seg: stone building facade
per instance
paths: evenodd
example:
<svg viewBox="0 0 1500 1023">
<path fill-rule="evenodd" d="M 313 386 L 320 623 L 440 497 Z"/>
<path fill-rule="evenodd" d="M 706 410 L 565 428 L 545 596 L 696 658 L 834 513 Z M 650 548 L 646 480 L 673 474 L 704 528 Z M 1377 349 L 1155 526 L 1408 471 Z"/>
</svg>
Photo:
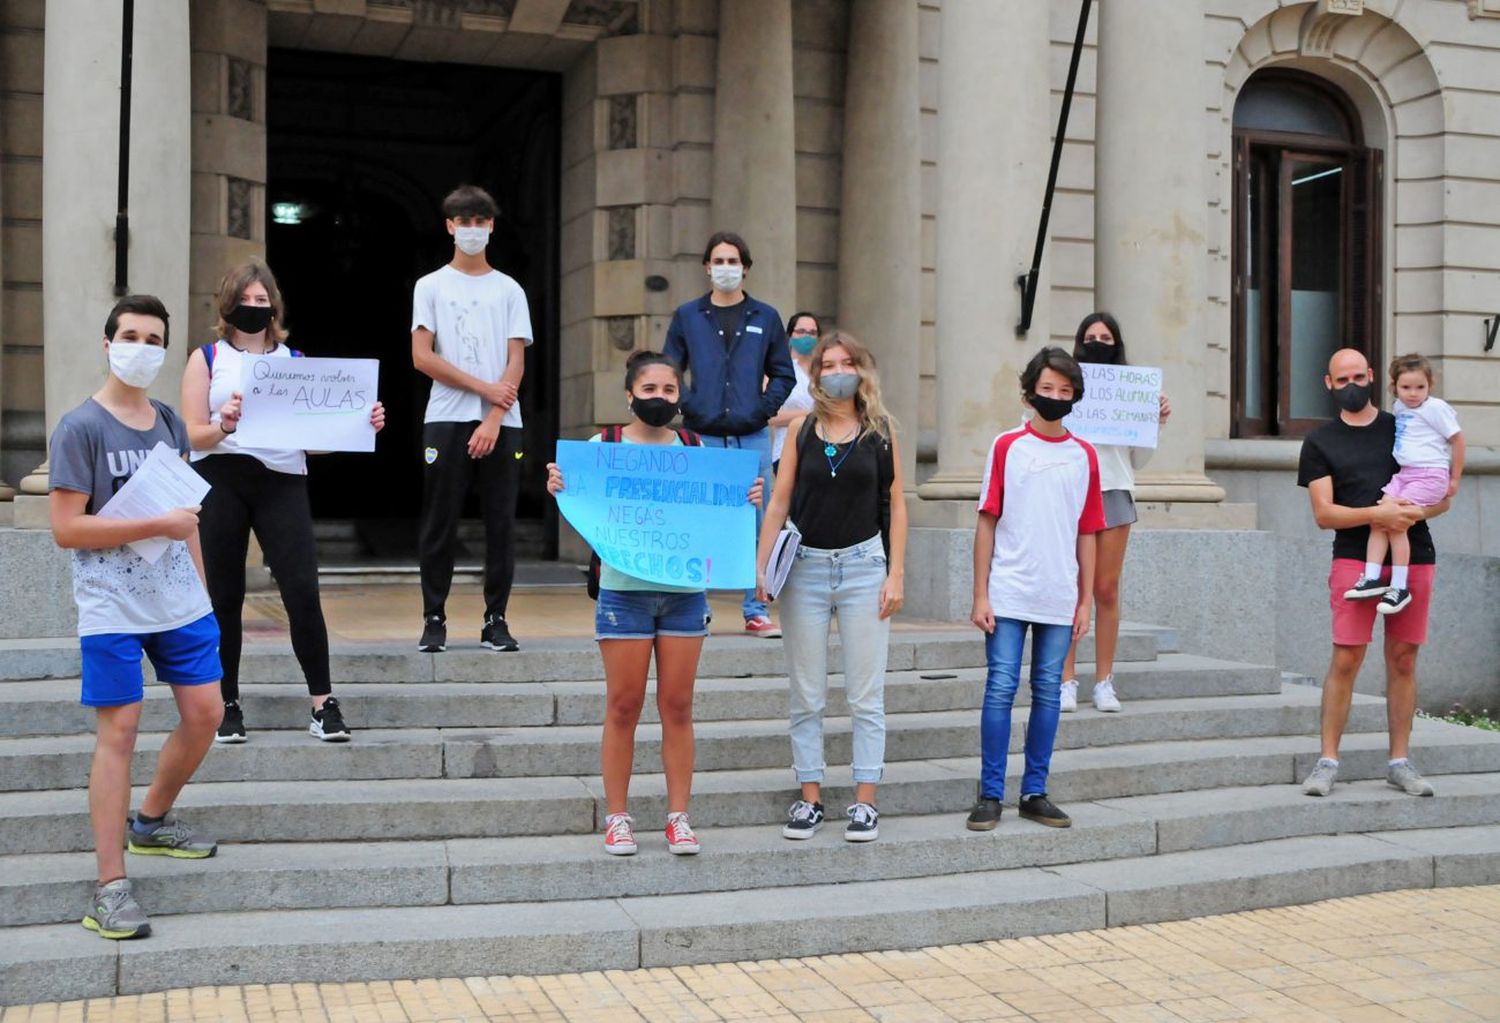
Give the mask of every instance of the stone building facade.
<svg viewBox="0 0 1500 1023">
<path fill-rule="evenodd" d="M 1149 525 L 1313 535 L 1302 497 L 1289 487 L 1300 431 L 1325 412 L 1312 370 L 1339 338 L 1356 338 L 1380 365 L 1397 351 L 1423 351 L 1438 369 L 1437 391 L 1457 407 L 1470 445 L 1470 481 L 1439 532 L 1447 551 L 1500 557 L 1500 348 L 1486 351 L 1486 318 L 1500 317 L 1500 0 L 1099 0 L 1087 29 L 1031 330 L 1019 337 L 1017 277 L 1030 262 L 1080 0 L 136 0 L 128 284 L 165 296 L 186 340 L 208 339 L 213 285 L 230 262 L 264 251 L 277 182 L 268 175 L 268 82 L 281 52 L 306 51 L 550 72 L 559 76 L 556 293 L 531 296 L 550 310 L 556 370 L 541 397 L 557 436 L 576 436 L 621 414 L 620 371 L 630 349 L 659 344 L 674 306 L 702 291 L 701 243 L 717 227 L 741 229 L 755 252 L 748 288 L 784 311 L 809 308 L 870 342 L 906 443 L 914 524 L 939 532 L 967 525 L 987 441 L 1020 415 L 1015 372 L 1042 342 L 1069 343 L 1078 320 L 1094 307 L 1114 310 L 1129 337 L 1132 362 L 1165 366 L 1175 417 L 1140 485 Z M 0 481 L 34 492 L 48 426 L 97 385 L 99 325 L 114 283 L 121 6 L 82 0 L 9 0 L 0 11 Z"/>
</svg>

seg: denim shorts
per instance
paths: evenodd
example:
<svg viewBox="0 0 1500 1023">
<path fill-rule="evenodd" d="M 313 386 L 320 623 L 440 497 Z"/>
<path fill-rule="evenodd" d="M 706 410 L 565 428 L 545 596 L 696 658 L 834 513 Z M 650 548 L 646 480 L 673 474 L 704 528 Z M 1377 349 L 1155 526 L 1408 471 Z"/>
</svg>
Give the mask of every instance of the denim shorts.
<svg viewBox="0 0 1500 1023">
<path fill-rule="evenodd" d="M 710 611 L 705 592 L 632 591 L 601 589 L 596 608 L 596 640 L 617 639 L 650 639 L 660 636 L 698 638 L 709 636 Z"/>
<path fill-rule="evenodd" d="M 81 704 L 93 707 L 119 706 L 141 702 L 144 696 L 142 655 L 150 658 L 159 681 L 173 685 L 193 686 L 218 682 L 222 675 L 219 653 L 220 631 L 215 617 L 210 613 L 187 625 L 163 632 L 140 634 L 116 633 L 81 636 L 82 671 Z"/>
</svg>

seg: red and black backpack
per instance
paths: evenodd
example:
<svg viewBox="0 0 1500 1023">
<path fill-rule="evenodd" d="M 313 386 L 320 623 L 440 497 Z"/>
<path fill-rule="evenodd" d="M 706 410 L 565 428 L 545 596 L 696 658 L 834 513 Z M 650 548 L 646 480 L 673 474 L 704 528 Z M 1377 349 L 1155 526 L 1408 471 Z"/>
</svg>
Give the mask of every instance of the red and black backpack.
<svg viewBox="0 0 1500 1023">
<path fill-rule="evenodd" d="M 587 579 L 587 593 L 590 598 L 597 600 L 599 594 L 602 563 L 597 553 L 591 553 Z M 617 424 L 604 427 L 600 435 L 600 441 L 608 443 L 621 443 L 624 426 Z M 702 441 L 699 435 L 680 426 L 675 431 L 683 446 L 702 446 Z"/>
</svg>

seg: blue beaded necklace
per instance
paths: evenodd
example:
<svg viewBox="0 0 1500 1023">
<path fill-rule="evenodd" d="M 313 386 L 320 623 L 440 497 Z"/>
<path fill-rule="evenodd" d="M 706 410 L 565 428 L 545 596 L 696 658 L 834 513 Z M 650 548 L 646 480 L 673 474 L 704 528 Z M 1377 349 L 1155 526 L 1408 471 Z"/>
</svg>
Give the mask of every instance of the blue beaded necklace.
<svg viewBox="0 0 1500 1023">
<path fill-rule="evenodd" d="M 835 463 L 834 458 L 838 453 L 838 444 L 830 440 L 825 443 L 824 453 L 829 465 L 831 478 L 836 478 L 838 470 L 850 455 L 860 434 L 861 430 L 857 426 L 853 436 L 846 442 L 849 446 Z"/>
</svg>

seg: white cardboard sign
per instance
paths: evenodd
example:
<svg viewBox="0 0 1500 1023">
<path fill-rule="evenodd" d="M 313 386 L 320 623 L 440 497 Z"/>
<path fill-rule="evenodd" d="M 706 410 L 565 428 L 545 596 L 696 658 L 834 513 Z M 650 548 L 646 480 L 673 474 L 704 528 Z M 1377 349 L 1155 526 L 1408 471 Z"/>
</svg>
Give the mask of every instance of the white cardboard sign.
<svg viewBox="0 0 1500 1023">
<path fill-rule="evenodd" d="M 263 357 L 245 358 L 241 384 L 242 409 L 237 438 L 244 447 L 271 450 L 300 450 L 370 452 L 375 450 L 375 431 L 369 420 L 378 392 L 379 360 L 372 359 L 295 358 Z"/>
<path fill-rule="evenodd" d="M 1162 388 L 1162 369 L 1147 366 L 1081 363 L 1085 385 L 1083 398 L 1063 421 L 1069 431 L 1094 444 L 1156 448 L 1159 422 L 1159 400 Z"/>
</svg>

